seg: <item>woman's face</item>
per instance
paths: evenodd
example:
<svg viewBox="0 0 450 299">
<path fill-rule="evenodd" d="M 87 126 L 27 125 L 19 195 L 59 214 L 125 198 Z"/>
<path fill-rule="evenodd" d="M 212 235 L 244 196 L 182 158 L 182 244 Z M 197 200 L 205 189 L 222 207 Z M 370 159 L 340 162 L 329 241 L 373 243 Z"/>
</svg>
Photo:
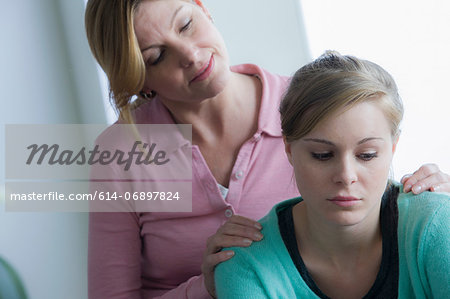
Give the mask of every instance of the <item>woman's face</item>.
<svg viewBox="0 0 450 299">
<path fill-rule="evenodd" d="M 148 0 L 141 3 L 134 17 L 134 28 L 146 66 L 146 78 L 144 87 L 145 91 L 153 90 L 163 98 L 168 100 L 185 101 L 197 101 L 216 96 L 223 90 L 228 80 L 230 73 L 227 53 L 223 39 L 209 18 L 201 7 L 188 1 L 173 0 L 155 1 Z"/>
<path fill-rule="evenodd" d="M 374 99 L 366 101 L 358 104 L 346 111 L 338 112 L 312 130 L 309 134 L 298 140 L 286 145 L 286 151 L 289 159 L 294 168 L 295 175 L 298 188 L 304 200 L 306 210 L 309 217 L 335 225 L 346 226 L 353 225 L 366 221 L 377 221 L 379 214 L 379 209 L 382 195 L 386 187 L 390 167 L 396 143 L 392 138 L 389 124 L 383 112 Z"/>
</svg>

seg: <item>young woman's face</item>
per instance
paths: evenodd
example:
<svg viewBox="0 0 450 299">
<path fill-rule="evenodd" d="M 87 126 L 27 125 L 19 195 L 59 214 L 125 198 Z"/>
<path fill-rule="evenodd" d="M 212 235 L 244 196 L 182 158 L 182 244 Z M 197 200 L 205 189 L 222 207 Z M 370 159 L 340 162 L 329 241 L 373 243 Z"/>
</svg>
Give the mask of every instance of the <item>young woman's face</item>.
<svg viewBox="0 0 450 299">
<path fill-rule="evenodd" d="M 209 18 L 201 7 L 189 1 L 172 0 L 152 1 L 147 0 L 141 3 L 134 17 L 134 23 L 135 31 L 146 66 L 146 77 L 144 90 L 153 90 L 166 100 L 189 101 L 197 101 L 216 96 L 223 90 L 228 80 L 230 73 L 227 53 L 223 39 Z"/>
<path fill-rule="evenodd" d="M 371 219 L 375 221 L 379 216 L 379 209 L 382 195 L 386 186 L 390 167 L 396 143 L 392 138 L 389 124 L 383 112 L 374 99 L 356 105 L 345 112 L 338 112 L 312 130 L 309 134 L 298 140 L 286 145 L 286 151 L 289 159 L 294 168 L 295 175 L 298 188 L 303 198 L 308 215 L 316 219 L 325 221 L 333 225 L 349 226 Z"/>
</svg>

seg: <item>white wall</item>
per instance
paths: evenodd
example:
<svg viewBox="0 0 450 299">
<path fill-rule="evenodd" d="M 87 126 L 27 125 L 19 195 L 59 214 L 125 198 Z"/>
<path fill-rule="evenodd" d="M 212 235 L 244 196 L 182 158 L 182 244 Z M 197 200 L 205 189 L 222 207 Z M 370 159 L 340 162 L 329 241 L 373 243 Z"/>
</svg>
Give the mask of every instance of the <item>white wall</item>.
<svg viewBox="0 0 450 299">
<path fill-rule="evenodd" d="M 216 25 L 225 39 L 232 64 L 247 63 L 255 63 L 275 73 L 287 75 L 292 75 L 295 70 L 311 59 L 305 33 L 301 8 L 298 0 L 229 0 L 225 1 L 209 0 L 202 1 L 210 12 Z"/>
<path fill-rule="evenodd" d="M 395 178 L 399 180 L 404 174 L 415 170 L 423 164 L 430 162 L 437 163 L 444 172 L 450 173 L 450 96 L 448 92 L 448 84 L 450 76 L 450 33 L 450 2 L 446 0 L 401 0 L 393 1 L 387 0 L 371 1 L 349 0 L 302 0 L 309 39 L 312 53 L 316 57 L 328 49 L 338 50 L 343 54 L 349 54 L 371 60 L 379 64 L 392 74 L 398 85 L 400 94 L 404 102 L 405 110 L 402 132 L 393 164 Z"/>
<path fill-rule="evenodd" d="M 84 37 L 83 18 L 83 2 L 72 0 L 38 0 L 2 1 L 0 13 L 0 36 L 2 41 L 0 49 L 0 104 L 0 194 L 5 179 L 4 144 L 4 124 L 67 123 L 104 123 L 105 119 L 96 70 Z M 0 202 L 0 255 L 8 260 L 18 271 L 24 282 L 31 299 L 86 298 L 87 232 L 87 214 L 79 213 L 5 213 Z"/>
</svg>

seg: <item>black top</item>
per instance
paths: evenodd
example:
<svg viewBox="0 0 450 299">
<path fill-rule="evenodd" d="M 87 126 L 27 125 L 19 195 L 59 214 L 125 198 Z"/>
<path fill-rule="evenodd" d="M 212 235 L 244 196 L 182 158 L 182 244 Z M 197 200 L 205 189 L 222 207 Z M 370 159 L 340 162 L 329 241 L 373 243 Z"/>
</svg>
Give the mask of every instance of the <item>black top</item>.
<svg viewBox="0 0 450 299">
<path fill-rule="evenodd" d="M 398 216 L 397 199 L 399 191 L 398 187 L 393 186 L 389 186 L 383 197 L 381 205 L 380 218 L 382 238 L 382 259 L 379 271 L 376 279 L 370 290 L 363 298 L 398 298 L 398 281 L 399 271 L 397 231 L 398 223 Z M 298 271 L 305 282 L 314 293 L 321 298 L 328 298 L 318 287 L 310 275 L 303 261 L 298 249 L 295 233 L 292 211 L 293 206 L 290 206 L 278 212 L 278 221 L 281 235 L 291 257 Z"/>
</svg>

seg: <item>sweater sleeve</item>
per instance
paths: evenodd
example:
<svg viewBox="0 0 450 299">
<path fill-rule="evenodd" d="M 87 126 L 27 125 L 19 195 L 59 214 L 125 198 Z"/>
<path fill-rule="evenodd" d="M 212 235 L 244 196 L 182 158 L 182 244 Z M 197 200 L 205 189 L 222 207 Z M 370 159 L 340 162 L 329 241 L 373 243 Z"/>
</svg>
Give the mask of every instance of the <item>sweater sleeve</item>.
<svg viewBox="0 0 450 299">
<path fill-rule="evenodd" d="M 248 265 L 247 260 L 239 254 L 238 250 L 235 250 L 236 254 L 233 258 L 218 265 L 215 270 L 215 282 L 217 298 L 236 299 L 240 298 L 245 299 L 258 299 L 269 298 L 260 280 L 254 271 L 254 267 Z"/>
<path fill-rule="evenodd" d="M 443 203 L 435 212 L 431 218 L 425 230 L 423 241 L 420 245 L 423 249 L 418 252 L 423 252 L 422 259 L 423 260 L 418 263 L 423 266 L 422 272 L 426 282 L 429 284 L 430 298 L 448 298 L 450 295 L 450 198 L 444 198 Z"/>
</svg>

